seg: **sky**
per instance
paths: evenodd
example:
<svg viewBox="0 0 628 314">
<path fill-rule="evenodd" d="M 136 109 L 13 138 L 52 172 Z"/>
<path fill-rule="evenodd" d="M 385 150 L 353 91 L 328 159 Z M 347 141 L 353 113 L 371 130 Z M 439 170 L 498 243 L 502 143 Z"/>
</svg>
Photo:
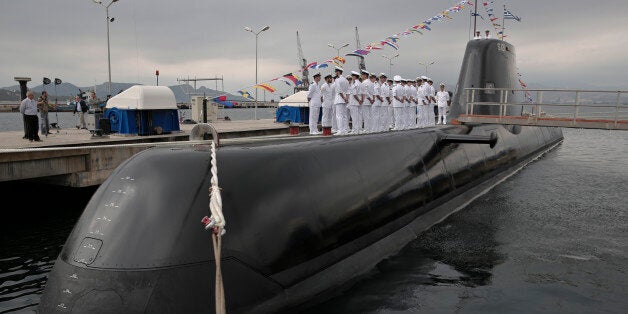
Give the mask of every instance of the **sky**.
<svg viewBox="0 0 628 314">
<path fill-rule="evenodd" d="M 257 1 L 161 0 L 120 0 L 109 5 L 109 15 L 116 20 L 110 23 L 111 74 L 113 82 L 156 85 L 155 69 L 160 71 L 159 85 L 175 85 L 183 83 L 177 79 L 222 77 L 225 91 L 232 92 L 255 85 L 255 35 L 243 29 L 250 26 L 255 32 L 268 25 L 270 29 L 258 35 L 258 83 L 264 83 L 288 73 L 299 73 L 296 31 L 300 36 L 303 53 L 308 62 L 322 62 L 335 56 L 338 51 L 327 46 L 349 43 L 349 47 L 339 51 L 343 55 L 356 49 L 355 27 L 358 28 L 361 47 L 407 29 L 457 4 L 460 0 L 320 1 L 276 0 Z M 628 0 L 585 1 L 581 0 L 495 0 L 492 5 L 500 23 L 504 5 L 522 21 L 506 20 L 505 40 L 514 44 L 519 72 L 529 87 L 628 90 L 628 35 Z M 102 0 L 102 5 L 90 0 L 0 0 L 0 87 L 15 86 L 14 76 L 32 77 L 29 86 L 39 85 L 43 77 L 58 78 L 79 86 L 90 86 L 108 81 L 106 5 L 112 0 Z M 389 73 L 389 57 L 399 54 L 392 62 L 392 73 L 411 78 L 426 74 L 422 63 L 434 62 L 426 72 L 436 82 L 456 84 L 465 48 L 472 30 L 470 15 L 473 8 L 468 5 L 463 11 L 450 13 L 451 18 L 433 23 L 429 32 L 400 38 L 398 51 L 390 47 L 371 52 L 365 59 L 367 71 Z M 478 30 L 493 29 L 486 21 L 487 15 L 479 0 L 478 12 L 485 18 L 477 20 Z M 358 70 L 357 57 L 346 57 L 345 71 Z M 292 89 L 280 81 L 272 84 L 280 89 L 277 93 L 287 93 Z M 216 88 L 215 82 L 205 81 L 196 85 Z"/>
</svg>

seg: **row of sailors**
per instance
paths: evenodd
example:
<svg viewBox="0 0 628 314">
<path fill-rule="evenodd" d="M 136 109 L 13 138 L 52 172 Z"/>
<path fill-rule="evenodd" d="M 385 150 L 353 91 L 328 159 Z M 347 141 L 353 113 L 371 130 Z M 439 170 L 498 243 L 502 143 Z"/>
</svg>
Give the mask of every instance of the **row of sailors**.
<svg viewBox="0 0 628 314">
<path fill-rule="evenodd" d="M 342 76 L 343 68 L 335 67 L 336 78 L 326 75 L 324 84 L 320 85 L 321 73 L 316 73 L 308 91 L 310 134 L 322 134 L 318 130 L 318 120 L 322 106 L 322 128 L 331 127 L 332 133 L 340 135 L 379 132 L 391 130 L 400 130 L 446 124 L 446 114 L 447 108 L 450 104 L 450 98 L 444 84 L 440 84 L 440 90 L 436 93 L 432 80 L 424 76 L 418 77 L 416 81 L 404 79 L 397 75 L 390 81 L 384 73 L 380 73 L 379 77 L 364 70 L 359 73 L 354 71 L 346 77 Z M 438 106 L 438 122 L 435 121 L 434 106 Z"/>
</svg>

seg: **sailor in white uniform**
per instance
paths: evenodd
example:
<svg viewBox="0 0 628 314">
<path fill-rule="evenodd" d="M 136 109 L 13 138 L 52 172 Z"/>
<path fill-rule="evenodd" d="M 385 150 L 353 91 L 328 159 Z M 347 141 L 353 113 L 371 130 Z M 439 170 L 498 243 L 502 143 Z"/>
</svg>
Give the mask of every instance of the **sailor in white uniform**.
<svg viewBox="0 0 628 314">
<path fill-rule="evenodd" d="M 389 127 L 390 123 L 389 114 L 389 110 L 391 106 L 390 88 L 387 82 L 387 77 L 385 73 L 380 73 L 379 79 L 380 81 L 379 98 L 381 102 L 380 115 L 379 131 L 387 131 Z"/>
<path fill-rule="evenodd" d="M 343 69 L 339 67 L 336 67 L 335 70 L 336 75 L 338 76 L 334 83 L 334 87 L 336 94 L 334 100 L 334 105 L 336 109 L 336 117 L 338 126 L 338 130 L 336 134 L 343 135 L 348 134 L 349 130 L 349 119 L 347 109 L 347 104 L 349 100 L 349 83 L 347 79 L 342 76 Z"/>
<path fill-rule="evenodd" d="M 392 90 L 394 86 L 394 83 L 392 78 L 388 79 L 387 80 L 387 85 L 389 89 L 390 100 L 389 104 L 387 117 L 388 123 L 387 129 L 391 131 L 394 127 L 394 111 L 392 103 L 393 101 Z"/>
<path fill-rule="evenodd" d="M 429 126 L 434 126 L 435 124 L 435 112 L 434 110 L 436 105 L 435 92 L 436 92 L 434 87 L 433 86 L 433 82 L 431 78 L 428 78 L 427 82 L 428 82 L 427 86 L 428 95 L 427 95 L 430 101 L 430 105 L 428 107 L 428 111 L 427 115 L 428 119 L 427 124 Z"/>
<path fill-rule="evenodd" d="M 427 109 L 429 101 L 426 97 L 426 81 L 427 77 L 423 76 L 417 79 L 419 85 L 417 89 L 418 109 L 418 127 L 423 128 L 427 125 Z"/>
<path fill-rule="evenodd" d="M 381 108 L 380 83 L 379 83 L 375 74 L 370 74 L 369 78 L 371 82 L 372 90 L 372 96 L 374 100 L 371 110 L 371 132 L 380 132 Z"/>
<path fill-rule="evenodd" d="M 355 71 L 351 71 L 351 77 L 352 81 L 350 82 L 349 93 L 350 97 L 349 101 L 347 105 L 351 119 L 351 129 L 349 133 L 354 134 L 359 134 L 362 129 L 362 116 L 360 110 L 360 108 L 364 100 L 364 96 L 361 83 L 359 80 L 360 74 Z"/>
<path fill-rule="evenodd" d="M 365 70 L 361 70 L 361 76 L 360 74 L 362 91 L 364 98 L 361 108 L 361 114 L 363 123 L 363 127 L 362 129 L 363 133 L 368 133 L 372 132 L 372 107 L 374 100 L 372 83 L 369 78 L 371 74 Z"/>
<path fill-rule="evenodd" d="M 404 101 L 404 107 L 402 121 L 403 125 L 403 129 L 408 129 L 409 125 L 409 110 L 411 98 L 410 93 L 410 87 L 408 84 L 408 80 L 404 78 L 403 77 L 401 83 L 403 87 Z"/>
<path fill-rule="evenodd" d="M 404 102 L 404 98 L 403 87 L 401 84 L 401 78 L 399 75 L 395 75 L 393 79 L 395 84 L 392 90 L 392 97 L 393 99 L 392 104 L 394 116 L 394 122 L 393 120 L 394 125 L 393 130 L 403 130 L 403 125 L 402 118 L 403 120 Z"/>
<path fill-rule="evenodd" d="M 332 127 L 333 115 L 333 95 L 332 78 L 331 74 L 325 76 L 325 83 L 323 83 L 321 87 L 322 103 L 322 116 L 321 123 L 322 127 Z"/>
<path fill-rule="evenodd" d="M 441 124 L 441 117 L 442 119 L 442 124 L 447 124 L 446 121 L 446 114 L 447 108 L 450 104 L 450 99 L 449 94 L 445 89 L 445 84 L 441 82 L 439 92 L 436 93 L 436 101 L 438 108 L 438 119 L 436 124 Z"/>
<path fill-rule="evenodd" d="M 320 111 L 322 103 L 321 99 L 322 97 L 320 88 L 318 84 L 320 82 L 321 74 L 317 73 L 313 75 L 314 82 L 310 83 L 307 97 L 309 105 L 309 133 L 313 135 L 322 134 L 318 130 L 318 120 L 320 115 Z"/>
<path fill-rule="evenodd" d="M 408 114 L 409 116 L 409 123 L 408 128 L 417 128 L 417 108 L 418 104 L 417 97 L 417 89 L 415 85 L 415 81 L 413 80 L 409 80 L 410 92 L 410 98 Z"/>
<path fill-rule="evenodd" d="M 331 125 L 332 129 L 332 133 L 336 133 L 338 130 L 338 125 L 336 117 L 336 107 L 334 104 L 334 100 L 336 96 L 337 92 L 336 91 L 336 84 L 335 86 L 337 76 L 332 76 L 332 81 L 329 85 L 332 93 L 331 104 L 331 111 L 332 123 Z"/>
</svg>

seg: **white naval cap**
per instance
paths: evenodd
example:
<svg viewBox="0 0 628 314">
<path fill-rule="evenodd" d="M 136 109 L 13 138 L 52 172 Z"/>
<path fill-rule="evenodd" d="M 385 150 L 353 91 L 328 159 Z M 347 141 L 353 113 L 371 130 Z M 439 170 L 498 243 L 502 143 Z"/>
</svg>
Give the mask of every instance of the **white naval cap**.
<svg viewBox="0 0 628 314">
<path fill-rule="evenodd" d="M 387 78 L 387 75 L 386 74 L 382 72 L 382 73 L 379 74 L 380 77 L 384 77 Z"/>
<path fill-rule="evenodd" d="M 394 81 L 398 82 L 402 80 L 402 79 L 399 75 L 395 75 L 393 78 Z"/>
<path fill-rule="evenodd" d="M 362 68 L 361 73 L 365 74 L 370 75 L 370 74 L 367 70 L 363 69 Z"/>
<path fill-rule="evenodd" d="M 361 74 L 356 71 L 351 71 L 352 76 L 353 75 L 355 75 L 359 76 Z"/>
<path fill-rule="evenodd" d="M 335 66 L 335 70 L 342 71 L 343 71 L 343 68 L 339 67 L 340 66 Z"/>
<path fill-rule="evenodd" d="M 321 76 L 321 74 L 322 73 L 318 72 L 314 74 L 313 77 Z"/>
<path fill-rule="evenodd" d="M 423 80 L 428 80 L 428 77 L 424 76 L 419 77 Z"/>
</svg>

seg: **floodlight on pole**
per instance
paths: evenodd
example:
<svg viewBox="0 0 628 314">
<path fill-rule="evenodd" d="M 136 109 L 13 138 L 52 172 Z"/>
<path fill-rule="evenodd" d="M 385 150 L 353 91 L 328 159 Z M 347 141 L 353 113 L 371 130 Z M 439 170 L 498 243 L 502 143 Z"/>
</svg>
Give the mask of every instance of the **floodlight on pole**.
<svg viewBox="0 0 628 314">
<path fill-rule="evenodd" d="M 399 55 L 399 54 L 394 55 L 396 56 L 389 57 L 385 55 L 380 55 L 383 57 L 389 60 L 389 75 L 392 75 L 392 64 L 393 66 L 392 59 L 393 59 L 400 56 Z"/>
<path fill-rule="evenodd" d="M 334 44 L 329 43 L 328 46 L 337 51 L 337 57 L 339 57 L 340 56 L 339 51 L 343 48 L 347 47 L 349 44 L 350 43 L 345 43 L 340 46 L 341 47 L 336 48 Z"/>
<path fill-rule="evenodd" d="M 255 66 L 255 85 L 258 85 L 258 37 L 260 33 L 269 30 L 270 26 L 265 26 L 257 32 L 254 32 L 251 27 L 244 27 L 244 31 L 250 32 L 255 35 L 255 61 L 256 59 Z M 255 87 L 255 100 L 254 119 L 257 120 L 257 116 L 258 96 L 258 89 L 259 88 Z"/>
<path fill-rule="evenodd" d="M 429 66 L 434 64 L 435 62 L 436 61 L 432 61 L 428 63 L 425 63 L 420 61 L 419 64 L 424 66 L 425 68 L 425 76 L 428 76 L 428 68 Z"/>
<path fill-rule="evenodd" d="M 103 5 L 101 0 L 92 0 L 94 3 L 99 4 L 105 7 L 106 13 L 106 19 L 107 39 L 107 43 L 108 65 L 108 87 L 110 96 L 112 94 L 111 87 L 111 68 L 110 47 L 110 40 L 109 23 L 114 21 L 114 18 L 110 18 L 109 15 L 108 10 L 111 5 L 115 2 L 120 1 L 118 0 L 111 0 L 111 1 L 107 6 Z"/>
</svg>

